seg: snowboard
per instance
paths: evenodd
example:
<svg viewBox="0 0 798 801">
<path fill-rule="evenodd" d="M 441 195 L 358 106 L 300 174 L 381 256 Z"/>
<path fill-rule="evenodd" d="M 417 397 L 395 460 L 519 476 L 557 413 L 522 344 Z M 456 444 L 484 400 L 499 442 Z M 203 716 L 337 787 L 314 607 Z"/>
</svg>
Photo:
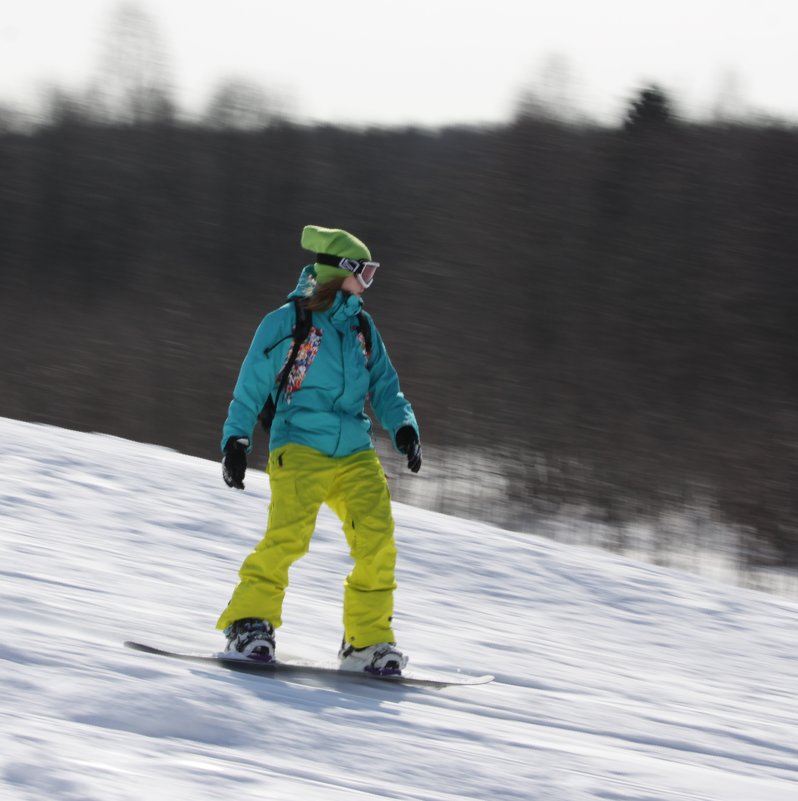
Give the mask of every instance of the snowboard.
<svg viewBox="0 0 798 801">
<path fill-rule="evenodd" d="M 306 677 L 359 682 L 357 681 L 415 687 L 442 688 L 454 686 L 476 685 L 488 683 L 494 680 L 493 675 L 435 674 L 412 671 L 392 676 L 382 676 L 361 672 L 346 671 L 331 665 L 283 661 L 265 663 L 247 659 L 227 656 L 223 653 L 206 655 L 171 651 L 132 641 L 127 641 L 123 644 L 129 648 L 146 653 L 201 664 L 215 665 L 231 670 L 275 678 Z"/>
</svg>

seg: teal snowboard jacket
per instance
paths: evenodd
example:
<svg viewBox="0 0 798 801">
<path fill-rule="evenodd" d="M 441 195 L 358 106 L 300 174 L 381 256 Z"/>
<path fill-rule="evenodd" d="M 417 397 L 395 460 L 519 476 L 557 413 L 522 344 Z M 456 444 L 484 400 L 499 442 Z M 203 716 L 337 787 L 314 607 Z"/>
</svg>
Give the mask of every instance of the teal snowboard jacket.
<svg viewBox="0 0 798 801">
<path fill-rule="evenodd" d="M 364 302 L 359 297 L 338 291 L 331 309 L 324 311 L 313 311 L 311 332 L 301 347 L 284 391 L 280 395 L 270 434 L 270 449 L 292 443 L 308 446 L 328 456 L 341 457 L 372 448 L 372 422 L 364 411 L 367 398 L 384 429 L 390 434 L 395 447 L 395 433 L 405 425 L 418 429 L 412 407 L 401 392 L 397 374 L 389 358 L 383 341 L 371 317 L 364 314 L 371 329 L 371 352 L 367 354 L 364 336 L 358 329 L 358 316 Z M 258 416 L 269 394 L 277 390 L 277 378 L 291 351 L 295 313 L 294 302 L 290 301 L 265 317 L 258 328 L 242 365 L 223 429 L 222 449 L 230 437 L 247 437 L 251 443 Z"/>
</svg>

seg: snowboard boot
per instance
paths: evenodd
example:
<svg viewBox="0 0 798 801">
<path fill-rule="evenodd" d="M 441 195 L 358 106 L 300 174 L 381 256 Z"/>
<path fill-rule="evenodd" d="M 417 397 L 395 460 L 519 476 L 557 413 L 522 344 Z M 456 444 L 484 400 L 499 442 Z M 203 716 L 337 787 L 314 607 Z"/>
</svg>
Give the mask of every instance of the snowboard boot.
<svg viewBox="0 0 798 801">
<path fill-rule="evenodd" d="M 261 662 L 272 662 L 275 658 L 275 634 L 273 626 L 266 620 L 254 618 L 245 618 L 234 622 L 223 631 L 228 640 L 225 652 L 234 655 L 238 655 Z"/>
<path fill-rule="evenodd" d="M 361 648 L 356 648 L 344 640 L 338 654 L 341 669 L 346 671 L 365 672 L 383 676 L 399 675 L 408 662 L 408 658 L 396 647 L 395 643 L 381 643 Z"/>
</svg>

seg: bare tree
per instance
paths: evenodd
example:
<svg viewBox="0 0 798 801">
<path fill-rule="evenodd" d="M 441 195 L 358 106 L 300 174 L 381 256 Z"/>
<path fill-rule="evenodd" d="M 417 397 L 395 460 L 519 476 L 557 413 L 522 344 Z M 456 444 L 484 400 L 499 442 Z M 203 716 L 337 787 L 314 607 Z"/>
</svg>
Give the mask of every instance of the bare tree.
<svg viewBox="0 0 798 801">
<path fill-rule="evenodd" d="M 104 119 L 115 123 L 136 124 L 156 122 L 171 119 L 174 112 L 166 46 L 153 19 L 131 2 L 118 5 L 112 16 L 99 65 L 98 76 L 89 89 L 89 102 Z"/>
<path fill-rule="evenodd" d="M 205 117 L 205 122 L 211 127 L 217 129 L 254 130 L 268 126 L 278 115 L 267 93 L 258 85 L 242 79 L 227 79 L 218 86 L 211 99 Z"/>
<path fill-rule="evenodd" d="M 713 110 L 714 121 L 721 123 L 728 123 L 734 121 L 741 121 L 748 111 L 745 100 L 743 87 L 739 75 L 732 69 L 728 69 L 721 76 L 718 93 Z"/>
<path fill-rule="evenodd" d="M 539 77 L 521 96 L 516 115 L 520 118 L 532 118 L 562 121 L 571 121 L 577 118 L 576 81 L 572 66 L 566 57 L 560 54 L 555 53 L 547 56 L 541 68 Z"/>
</svg>

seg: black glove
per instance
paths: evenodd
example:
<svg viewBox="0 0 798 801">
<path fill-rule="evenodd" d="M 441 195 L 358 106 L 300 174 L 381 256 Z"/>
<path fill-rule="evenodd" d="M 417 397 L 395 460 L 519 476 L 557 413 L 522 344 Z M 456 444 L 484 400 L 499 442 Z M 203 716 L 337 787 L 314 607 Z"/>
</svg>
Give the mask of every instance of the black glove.
<svg viewBox="0 0 798 801">
<path fill-rule="evenodd" d="M 422 452 L 418 435 L 412 426 L 404 426 L 396 432 L 395 439 L 397 447 L 401 453 L 406 454 L 408 467 L 413 473 L 418 473 L 422 463 Z"/>
<path fill-rule="evenodd" d="M 249 446 L 249 440 L 245 437 L 230 437 L 224 447 L 224 456 L 222 462 L 222 469 L 224 481 L 228 486 L 243 490 L 244 486 L 243 480 L 245 476 L 247 465 L 246 451 Z"/>
</svg>

